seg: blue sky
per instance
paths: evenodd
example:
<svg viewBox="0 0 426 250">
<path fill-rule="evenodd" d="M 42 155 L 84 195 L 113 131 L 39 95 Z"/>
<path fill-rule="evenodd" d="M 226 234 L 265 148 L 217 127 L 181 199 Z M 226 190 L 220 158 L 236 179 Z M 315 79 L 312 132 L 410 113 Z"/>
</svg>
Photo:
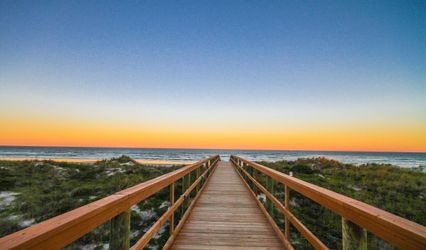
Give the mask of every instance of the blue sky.
<svg viewBox="0 0 426 250">
<path fill-rule="evenodd" d="M 126 1 L 0 1 L 0 103 L 4 117 L 11 117 L 17 113 L 34 116 L 65 117 L 87 123 L 95 122 L 116 123 L 117 119 L 128 125 L 170 123 L 182 126 L 211 126 L 236 129 L 249 122 L 254 129 L 280 130 L 313 126 L 310 132 L 331 124 L 343 126 L 354 123 L 372 127 L 390 123 L 397 124 L 404 121 L 400 128 L 426 126 L 426 1 Z"/>
</svg>

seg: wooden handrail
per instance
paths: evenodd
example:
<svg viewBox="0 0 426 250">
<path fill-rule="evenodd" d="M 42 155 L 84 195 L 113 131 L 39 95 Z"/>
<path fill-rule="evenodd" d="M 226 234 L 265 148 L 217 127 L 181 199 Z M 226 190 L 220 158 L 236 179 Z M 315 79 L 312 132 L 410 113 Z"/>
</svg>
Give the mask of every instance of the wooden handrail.
<svg viewBox="0 0 426 250">
<path fill-rule="evenodd" d="M 130 207 L 146 199 L 166 187 L 174 183 L 178 180 L 203 166 L 207 168 L 204 173 L 211 173 L 210 169 L 215 166 L 220 157 L 216 155 L 181 168 L 177 170 L 126 189 L 104 198 L 32 226 L 4 237 L 0 239 L 0 249 L 59 249 L 64 247 L 92 230 L 102 224 L 130 209 Z M 169 210 L 173 209 L 173 211 L 186 199 L 181 197 Z M 202 175 L 196 181 L 195 187 L 206 176 Z M 161 217 L 161 222 L 165 223 L 164 217 Z M 190 193 L 194 188 L 184 194 Z M 165 212 L 169 215 L 173 213 Z"/>
<path fill-rule="evenodd" d="M 196 190 L 196 195 L 191 203 L 183 215 L 178 224 L 176 227 L 176 229 L 171 232 L 170 236 L 167 241 L 163 247 L 163 250 L 167 250 L 171 248 L 172 245 L 176 239 L 177 236 L 182 229 L 191 212 L 202 192 L 206 186 L 205 184 L 200 188 Z M 212 175 L 212 173 L 215 169 L 216 168 L 212 168 L 211 172 L 207 177 L 205 181 L 206 184 Z M 193 189 L 193 186 L 189 187 Z M 196 187 L 199 188 L 198 184 Z"/>
<path fill-rule="evenodd" d="M 250 179 L 251 182 L 255 184 L 255 185 L 261 192 L 265 194 L 268 199 L 272 201 L 275 205 L 285 216 L 312 245 L 317 249 L 328 249 L 320 240 L 293 215 L 287 208 L 283 206 L 281 202 L 263 186 L 242 167 L 237 165 L 237 166 L 240 170 L 246 177 Z"/>
<path fill-rule="evenodd" d="M 197 178 L 194 182 L 181 196 L 169 209 L 165 212 L 143 236 L 142 238 L 138 240 L 134 246 L 133 245 L 132 250 L 141 249 L 143 249 L 145 246 L 149 241 L 158 231 L 161 227 L 172 215 L 184 202 L 191 193 L 198 185 L 204 178 L 207 178 L 211 172 L 213 168 L 209 168 L 208 170 L 204 172 L 201 176 Z M 172 232 L 173 234 L 173 229 Z"/>
<path fill-rule="evenodd" d="M 250 185 L 245 181 L 244 177 L 240 171 L 237 171 L 238 174 L 243 181 L 246 187 L 247 187 L 254 198 L 256 202 L 264 214 L 271 225 L 273 229 L 282 242 L 286 250 L 292 250 L 294 249 L 288 240 L 286 236 L 282 233 L 280 229 L 273 219 L 268 213 L 266 209 L 262 204 L 257 197 L 257 195 L 252 189 L 251 191 Z M 260 190 L 263 192 L 267 192 L 265 188 L 258 183 L 263 189 Z M 244 171 L 241 166 L 237 166 L 240 170 Z M 252 176 L 246 175 L 247 177 L 251 177 Z"/>
<path fill-rule="evenodd" d="M 280 172 L 237 156 L 231 156 L 231 161 L 252 181 L 249 171 L 245 171 L 243 167 L 250 167 L 264 174 L 281 183 L 287 187 L 299 193 L 323 206 L 340 215 L 345 219 L 371 232 L 381 238 L 402 249 L 426 249 L 426 228 L 423 226 L 370 205 L 315 185 L 287 175 Z M 299 221 L 292 215 L 287 207 L 283 205 L 270 193 L 263 189 L 266 196 L 272 200 L 278 208 L 299 231 Z M 322 249 L 317 240 L 311 237 L 310 232 L 303 229 L 300 232 L 305 236 L 310 235 L 307 239 L 317 248 Z M 259 187 L 257 180 L 254 184 Z M 286 232 L 289 230 L 286 225 Z"/>
</svg>

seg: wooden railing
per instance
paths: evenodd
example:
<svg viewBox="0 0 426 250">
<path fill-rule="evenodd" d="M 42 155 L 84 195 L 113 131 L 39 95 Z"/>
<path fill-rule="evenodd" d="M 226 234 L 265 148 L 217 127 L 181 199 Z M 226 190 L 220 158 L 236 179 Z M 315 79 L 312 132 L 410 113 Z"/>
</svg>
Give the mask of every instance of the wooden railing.
<svg viewBox="0 0 426 250">
<path fill-rule="evenodd" d="M 109 196 L 71 211 L 55 217 L 0 239 L 0 249 L 59 249 L 64 247 L 88 233 L 95 228 L 111 220 L 110 249 L 129 249 L 130 241 L 130 215 L 132 206 L 148 198 L 170 185 L 170 207 L 131 248 L 136 249 L 142 249 L 166 222 L 170 220 L 170 236 L 164 248 L 169 248 L 182 227 L 198 197 L 220 158 L 216 155 L 184 167 L 172 172 L 121 191 Z M 182 179 L 183 183 L 181 196 L 175 201 L 175 182 Z M 186 210 L 175 228 L 175 211 L 182 205 Z"/>
<path fill-rule="evenodd" d="M 293 190 L 329 209 L 342 217 L 342 242 L 343 249 L 367 249 L 367 230 L 377 236 L 402 249 L 426 249 L 426 228 L 413 222 L 367 204 L 318 186 L 309 183 L 256 163 L 247 160 L 237 156 L 231 156 L 231 160 L 242 178 L 248 187 L 252 189 L 253 194 L 263 193 L 271 204 L 267 204 L 266 208 L 263 207 L 262 203 L 259 203 L 263 209 L 269 209 L 270 214 L 274 211 L 272 204 L 280 211 L 285 218 L 283 233 L 278 230 L 280 237 L 285 237 L 284 244 L 290 244 L 290 223 L 296 228 L 305 239 L 309 241 L 312 246 L 317 249 L 328 249 L 326 245 L 313 234 L 291 211 L 289 204 L 289 198 L 290 190 Z M 269 190 L 274 190 L 276 183 L 281 183 L 284 187 L 284 201 L 279 201 Z M 268 179 L 267 184 L 268 188 L 264 187 L 256 177 L 261 173 L 266 175 Z M 272 221 L 275 230 L 279 227 Z M 287 245 L 287 248 L 293 248 Z"/>
</svg>

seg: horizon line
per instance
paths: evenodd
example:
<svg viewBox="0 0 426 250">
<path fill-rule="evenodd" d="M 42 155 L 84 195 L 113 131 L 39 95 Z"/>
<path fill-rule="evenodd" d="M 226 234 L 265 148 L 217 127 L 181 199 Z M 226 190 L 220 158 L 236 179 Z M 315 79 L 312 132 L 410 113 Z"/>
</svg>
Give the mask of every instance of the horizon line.
<svg viewBox="0 0 426 250">
<path fill-rule="evenodd" d="M 129 146 L 74 146 L 52 145 L 0 145 L 0 147 L 37 147 L 66 148 L 98 148 L 103 149 L 101 148 L 110 149 L 158 149 L 191 150 L 234 150 L 239 151 L 237 150 L 244 151 L 295 151 L 318 152 L 341 152 L 364 153 L 422 153 L 426 153 L 426 151 L 383 151 L 377 150 L 379 151 L 369 150 L 338 150 L 316 149 L 254 149 L 232 148 L 197 148 L 183 147 L 179 148 L 171 147 L 143 147 L 133 146 L 135 147 Z"/>
</svg>

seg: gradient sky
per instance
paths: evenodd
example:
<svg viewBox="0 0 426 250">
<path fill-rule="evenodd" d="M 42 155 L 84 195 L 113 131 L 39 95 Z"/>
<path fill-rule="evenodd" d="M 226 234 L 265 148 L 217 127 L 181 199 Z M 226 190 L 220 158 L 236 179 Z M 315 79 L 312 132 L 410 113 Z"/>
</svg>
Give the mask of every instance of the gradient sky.
<svg viewBox="0 0 426 250">
<path fill-rule="evenodd" d="M 114 146 L 143 147 L 230 148 L 333 150 L 389 151 L 426 151 L 426 1 L 136 1 L 7 1 L 0 1 L 0 145 Z"/>
</svg>

